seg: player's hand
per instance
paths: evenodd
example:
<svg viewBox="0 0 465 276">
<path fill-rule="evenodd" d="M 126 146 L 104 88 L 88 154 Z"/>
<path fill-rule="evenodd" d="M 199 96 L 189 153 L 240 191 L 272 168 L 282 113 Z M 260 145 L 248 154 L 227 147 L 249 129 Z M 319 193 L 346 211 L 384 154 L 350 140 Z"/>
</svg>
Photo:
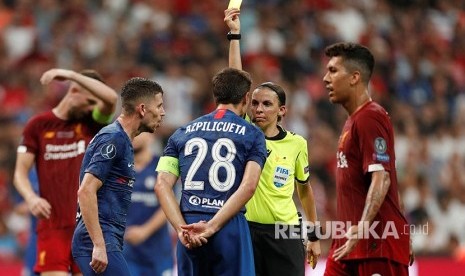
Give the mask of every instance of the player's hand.
<svg viewBox="0 0 465 276">
<path fill-rule="evenodd" d="M 41 85 L 45 85 L 49 84 L 53 79 L 61 81 L 65 80 L 72 79 L 73 74 L 75 74 L 75 72 L 70 70 L 62 69 L 51 69 L 43 73 L 43 74 L 40 79 Z"/>
<path fill-rule="evenodd" d="M 18 214 L 23 216 L 25 215 L 29 215 L 30 213 L 29 207 L 25 201 L 24 201 L 14 206 L 14 212 Z"/>
<path fill-rule="evenodd" d="M 409 266 L 412 266 L 415 260 L 415 254 L 413 250 L 412 241 L 411 237 L 410 236 L 409 249 Z"/>
<path fill-rule="evenodd" d="M 225 10 L 224 15 L 225 13 L 224 21 L 227 25 L 232 33 L 240 33 L 240 23 L 239 16 L 240 12 L 238 9 L 232 8 L 233 9 L 229 9 Z"/>
<path fill-rule="evenodd" d="M 143 242 L 147 239 L 148 235 L 148 234 L 144 227 L 140 225 L 138 225 L 128 226 L 125 232 L 124 238 L 129 244 L 133 245 L 137 245 Z"/>
<path fill-rule="evenodd" d="M 32 214 L 36 217 L 40 219 L 49 219 L 51 214 L 51 210 L 52 208 L 49 202 L 45 199 L 38 196 L 34 196 L 26 200 L 29 209 Z"/>
<path fill-rule="evenodd" d="M 178 238 L 180 241 L 186 248 L 191 249 L 191 245 L 190 244 L 191 240 L 189 236 L 188 231 L 184 230 L 181 229 L 177 234 L 178 234 Z"/>
<path fill-rule="evenodd" d="M 319 241 L 311 242 L 312 241 L 307 241 L 306 249 L 307 257 L 307 261 L 310 265 L 312 269 L 315 269 L 316 266 L 319 258 L 321 254 L 320 243 Z"/>
<path fill-rule="evenodd" d="M 92 254 L 92 259 L 90 263 L 89 264 L 92 268 L 94 272 L 98 274 L 104 272 L 107 267 L 108 263 L 108 260 L 105 246 L 94 246 Z"/>
<path fill-rule="evenodd" d="M 346 256 L 351 252 L 352 252 L 359 240 L 359 231 L 363 229 L 357 225 L 354 225 L 350 227 L 345 235 L 347 239 L 346 243 L 334 251 L 333 256 L 333 257 L 337 262 Z"/>
<path fill-rule="evenodd" d="M 207 240 L 199 236 L 195 235 L 190 235 L 188 231 L 186 230 L 182 230 L 178 232 L 178 237 L 181 242 L 186 248 L 191 249 L 202 246 L 203 244 L 207 243 Z"/>
<path fill-rule="evenodd" d="M 182 226 L 181 227 L 188 235 L 190 240 L 189 242 L 190 248 L 195 248 L 203 245 L 207 243 L 208 242 L 208 238 L 212 236 L 214 233 L 210 226 L 207 222 L 202 220 L 196 223 L 191 224 Z"/>
</svg>

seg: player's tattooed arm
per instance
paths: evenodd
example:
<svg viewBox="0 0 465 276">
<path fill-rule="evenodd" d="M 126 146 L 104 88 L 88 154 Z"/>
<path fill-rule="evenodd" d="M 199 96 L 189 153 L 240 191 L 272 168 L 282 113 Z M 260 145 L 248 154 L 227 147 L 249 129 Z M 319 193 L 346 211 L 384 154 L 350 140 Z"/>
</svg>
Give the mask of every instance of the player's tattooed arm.
<svg viewBox="0 0 465 276">
<path fill-rule="evenodd" d="M 364 229 L 368 228 L 370 223 L 371 223 L 378 212 L 383 202 L 389 188 L 390 184 L 390 180 L 389 173 L 385 171 L 378 171 L 372 173 L 372 179 L 370 187 L 367 196 L 363 213 L 358 225 L 354 225 L 350 227 L 345 235 L 347 239 L 346 243 L 334 251 L 333 258 L 338 261 L 352 252 L 358 242 L 359 238 L 359 231 L 367 231 Z"/>
<path fill-rule="evenodd" d="M 372 172 L 372 181 L 368 192 L 362 217 L 360 221 L 365 222 L 371 223 L 378 212 L 383 202 L 391 184 L 389 172 L 383 171 Z"/>
</svg>

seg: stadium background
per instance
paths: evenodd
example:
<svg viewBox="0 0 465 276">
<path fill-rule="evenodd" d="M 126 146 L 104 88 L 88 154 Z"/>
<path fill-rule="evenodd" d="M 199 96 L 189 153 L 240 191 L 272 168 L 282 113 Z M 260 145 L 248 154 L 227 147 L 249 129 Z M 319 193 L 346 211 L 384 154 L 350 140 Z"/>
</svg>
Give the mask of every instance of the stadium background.
<svg viewBox="0 0 465 276">
<path fill-rule="evenodd" d="M 288 96 L 288 113 L 283 123 L 286 128 L 308 138 L 312 183 L 316 195 L 319 217 L 322 222 L 329 221 L 335 216 L 334 185 L 335 151 L 339 132 L 346 117 L 344 109 L 329 104 L 322 80 L 325 63 L 323 48 L 331 43 L 343 40 L 362 43 L 373 50 L 377 62 L 371 85 L 371 96 L 389 110 L 396 132 L 396 149 L 399 184 L 408 220 L 415 228 L 413 243 L 418 260 L 412 271 L 415 275 L 437 275 L 433 269 L 453 276 L 465 269 L 465 0 L 244 0 L 241 11 L 242 38 L 241 42 L 244 68 L 252 74 L 255 85 L 265 81 L 274 81 L 284 86 Z M 60 100 L 66 90 L 66 83 L 55 82 L 45 88 L 38 83 L 41 73 L 53 66 L 72 69 L 94 68 L 102 73 L 111 87 L 119 90 L 123 82 L 133 76 L 142 76 L 159 81 L 164 89 L 167 115 L 164 126 L 158 133 L 158 143 L 153 146 L 160 153 L 163 143 L 176 127 L 215 107 L 211 101 L 210 78 L 220 69 L 227 66 L 228 42 L 226 38 L 227 28 L 222 20 L 228 0 L 1 0 L 0 6 L 0 275 L 18 275 L 28 233 L 28 217 L 21 213 L 12 184 L 15 151 L 25 122 L 32 115 L 51 108 Z M 322 242 L 323 254 L 327 253 L 329 242 Z"/>
</svg>

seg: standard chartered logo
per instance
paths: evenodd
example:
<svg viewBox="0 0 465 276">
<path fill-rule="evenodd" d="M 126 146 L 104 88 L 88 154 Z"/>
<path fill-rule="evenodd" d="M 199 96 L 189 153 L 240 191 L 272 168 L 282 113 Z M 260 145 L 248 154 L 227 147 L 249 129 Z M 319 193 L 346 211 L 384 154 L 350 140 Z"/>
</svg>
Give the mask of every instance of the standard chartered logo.
<svg viewBox="0 0 465 276">
<path fill-rule="evenodd" d="M 346 156 L 342 151 L 338 151 L 337 154 L 337 167 L 340 168 L 348 168 L 348 164 Z"/>
<path fill-rule="evenodd" d="M 66 159 L 73 158 L 85 152 L 85 142 L 84 140 L 80 140 L 80 141 L 69 144 L 56 145 L 54 144 L 46 144 L 45 147 L 44 160 L 61 160 Z"/>
</svg>

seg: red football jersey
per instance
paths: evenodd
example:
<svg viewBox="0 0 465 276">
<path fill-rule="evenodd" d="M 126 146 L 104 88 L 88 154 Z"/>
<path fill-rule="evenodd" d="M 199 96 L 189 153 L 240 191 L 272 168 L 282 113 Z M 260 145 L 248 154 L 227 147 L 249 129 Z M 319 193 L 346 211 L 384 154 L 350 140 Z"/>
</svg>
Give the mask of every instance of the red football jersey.
<svg viewBox="0 0 465 276">
<path fill-rule="evenodd" d="M 37 229 L 40 230 L 50 228 L 74 227 L 77 208 L 77 192 L 79 185 L 79 173 L 82 160 L 86 147 L 90 141 L 103 125 L 96 123 L 90 115 L 82 120 L 66 121 L 58 118 L 51 111 L 47 111 L 32 118 L 27 124 L 23 132 L 23 138 L 18 150 L 19 152 L 26 151 L 34 154 L 38 175 L 40 196 L 46 199 L 52 205 L 51 215 L 50 219 L 39 219 Z"/>
<path fill-rule="evenodd" d="M 344 233 L 350 225 L 356 225 L 361 219 L 369 187 L 371 183 L 371 172 L 384 170 L 390 173 L 391 184 L 383 203 L 371 226 L 371 231 L 366 231 L 355 248 L 345 259 L 387 258 L 408 265 L 409 255 L 409 226 L 400 209 L 398 197 L 398 190 L 395 163 L 393 128 L 387 113 L 381 106 L 374 102 L 368 102 L 348 118 L 345 124 L 339 140 L 337 156 L 336 184 L 337 198 L 337 220 L 345 226 Z M 336 249 L 346 243 L 346 238 L 333 239 L 332 250 Z"/>
</svg>

